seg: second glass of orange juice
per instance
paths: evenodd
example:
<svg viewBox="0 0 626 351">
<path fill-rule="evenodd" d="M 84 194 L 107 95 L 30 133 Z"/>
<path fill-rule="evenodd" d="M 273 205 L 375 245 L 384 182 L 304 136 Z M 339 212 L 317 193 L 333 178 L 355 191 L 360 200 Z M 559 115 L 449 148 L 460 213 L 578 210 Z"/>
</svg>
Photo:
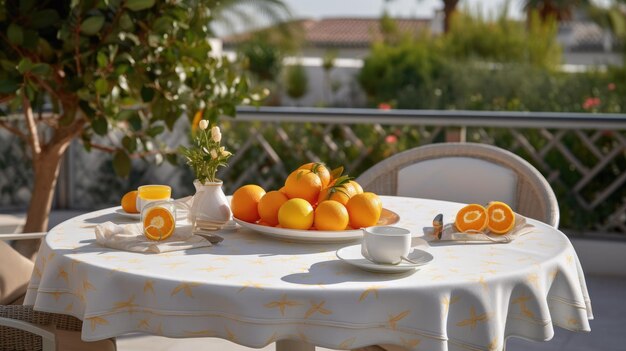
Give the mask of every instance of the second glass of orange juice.
<svg viewBox="0 0 626 351">
<path fill-rule="evenodd" d="M 146 185 L 138 187 L 137 207 L 140 211 L 146 204 L 153 201 L 164 200 L 169 200 L 171 197 L 171 187 L 166 185 Z"/>
</svg>

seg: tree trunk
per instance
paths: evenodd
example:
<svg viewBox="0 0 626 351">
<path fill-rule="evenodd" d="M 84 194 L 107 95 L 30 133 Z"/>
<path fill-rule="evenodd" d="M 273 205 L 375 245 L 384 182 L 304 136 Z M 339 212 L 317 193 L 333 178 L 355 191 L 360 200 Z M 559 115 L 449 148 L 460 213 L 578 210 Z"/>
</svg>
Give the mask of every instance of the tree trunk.
<svg viewBox="0 0 626 351">
<path fill-rule="evenodd" d="M 23 231 L 26 232 L 45 232 L 48 228 L 48 219 L 51 207 L 62 158 L 71 140 L 66 141 L 64 140 L 61 144 L 53 145 L 48 149 L 40 154 L 40 156 L 33 160 L 34 176 L 35 176 L 32 194 L 27 214 L 27 219 Z M 40 239 L 34 239 L 32 240 L 20 240 L 15 242 L 14 246 L 21 254 L 30 259 L 34 258 L 39 247 Z"/>
<path fill-rule="evenodd" d="M 458 4 L 459 0 L 444 0 L 444 33 L 448 33 L 450 29 L 452 16 L 455 11 Z"/>
</svg>

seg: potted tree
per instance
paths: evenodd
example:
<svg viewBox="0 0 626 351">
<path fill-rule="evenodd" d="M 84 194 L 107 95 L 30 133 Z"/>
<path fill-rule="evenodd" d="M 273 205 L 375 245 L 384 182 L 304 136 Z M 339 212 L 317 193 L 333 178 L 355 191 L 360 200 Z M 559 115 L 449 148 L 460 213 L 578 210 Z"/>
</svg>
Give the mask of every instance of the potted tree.
<svg viewBox="0 0 626 351">
<path fill-rule="evenodd" d="M 24 232 L 47 231 L 47 222 L 62 157 L 72 141 L 78 138 L 87 150 L 99 150 L 112 154 L 115 172 L 123 177 L 130 172 L 132 158 L 150 158 L 158 154 L 172 159 L 173 151 L 154 148 L 154 142 L 167 128 L 171 129 L 181 116 L 193 116 L 198 111 L 204 111 L 204 117 L 213 123 L 222 115 L 234 116 L 237 104 L 259 100 L 261 95 L 250 92 L 248 81 L 233 64 L 224 59 L 212 57 L 209 38 L 212 7 L 220 5 L 215 1 L 205 0 L 168 2 L 151 0 L 132 0 L 86 1 L 64 0 L 43 2 L 22 0 L 0 2 L 0 126 L 18 136 L 30 153 L 35 178 Z M 37 243 L 21 241 L 18 250 L 30 258 L 36 251 Z M 119 137 L 117 143 L 105 142 L 112 133 Z"/>
</svg>

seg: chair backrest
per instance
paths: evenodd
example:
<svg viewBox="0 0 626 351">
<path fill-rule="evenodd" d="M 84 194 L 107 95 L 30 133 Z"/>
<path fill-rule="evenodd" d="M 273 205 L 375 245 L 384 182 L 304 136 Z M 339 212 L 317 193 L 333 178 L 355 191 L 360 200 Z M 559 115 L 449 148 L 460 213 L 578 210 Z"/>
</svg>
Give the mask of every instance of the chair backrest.
<svg viewBox="0 0 626 351">
<path fill-rule="evenodd" d="M 471 143 L 441 143 L 418 147 L 397 154 L 371 167 L 356 180 L 365 190 L 384 195 L 393 195 L 434 199 L 466 203 L 479 203 L 484 204 L 494 200 L 507 202 L 517 212 L 525 216 L 539 220 L 554 227 L 558 227 L 559 217 L 558 203 L 555 194 L 547 181 L 537 169 L 520 157 L 506 150 L 491 145 Z"/>
</svg>

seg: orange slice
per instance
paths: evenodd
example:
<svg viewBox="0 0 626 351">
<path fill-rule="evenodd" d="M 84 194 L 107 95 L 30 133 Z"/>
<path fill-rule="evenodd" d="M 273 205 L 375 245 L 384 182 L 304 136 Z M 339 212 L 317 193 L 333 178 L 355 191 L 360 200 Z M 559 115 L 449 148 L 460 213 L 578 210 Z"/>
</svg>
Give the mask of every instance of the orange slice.
<svg viewBox="0 0 626 351">
<path fill-rule="evenodd" d="M 166 208 L 157 206 L 149 209 L 147 211 L 143 218 L 144 235 L 149 239 L 158 241 L 167 239 L 173 234 L 175 226 L 175 220 L 173 214 Z"/>
<path fill-rule="evenodd" d="M 494 201 L 489 204 L 487 208 L 487 212 L 489 220 L 488 223 L 488 227 L 490 231 L 496 234 L 504 234 L 510 231 L 514 227 L 515 223 L 515 215 L 511 208 L 505 203 L 497 201 Z"/>
<path fill-rule="evenodd" d="M 487 226 L 489 222 L 486 209 L 482 206 L 478 204 L 469 204 L 461 209 L 457 214 L 455 220 L 455 225 L 460 232 L 483 231 Z"/>
</svg>

